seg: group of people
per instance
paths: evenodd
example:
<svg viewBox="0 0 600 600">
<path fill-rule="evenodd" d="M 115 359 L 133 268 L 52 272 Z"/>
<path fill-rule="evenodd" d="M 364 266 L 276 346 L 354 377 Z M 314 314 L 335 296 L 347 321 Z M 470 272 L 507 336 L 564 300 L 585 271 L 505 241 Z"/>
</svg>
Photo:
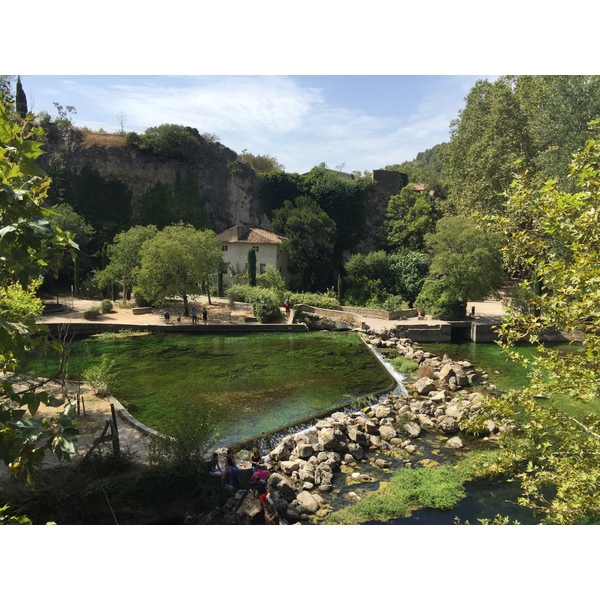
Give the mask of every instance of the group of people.
<svg viewBox="0 0 600 600">
<path fill-rule="evenodd" d="M 197 324 L 197 311 L 195 307 L 193 307 L 191 313 L 192 324 L 195 325 Z M 203 307 L 202 312 L 202 319 L 204 324 L 207 324 L 208 314 L 206 307 Z M 166 323 L 170 323 L 171 314 L 166 310 L 164 314 L 164 319 Z M 177 322 L 180 323 L 181 321 L 181 313 L 177 313 Z"/>
<path fill-rule="evenodd" d="M 258 500 L 263 510 L 264 516 L 265 524 L 280 524 L 280 519 L 267 487 L 267 481 L 269 476 L 269 472 L 264 464 L 258 448 L 254 448 L 250 458 L 252 473 L 250 481 L 250 486 L 252 489 L 252 497 Z M 221 468 L 218 454 L 215 452 L 208 464 L 209 473 L 211 476 L 220 477 L 223 485 L 227 479 L 228 485 L 232 486 L 239 487 L 240 483 L 240 471 L 235 456 L 230 447 L 226 452 L 226 460 L 225 469 Z"/>
</svg>

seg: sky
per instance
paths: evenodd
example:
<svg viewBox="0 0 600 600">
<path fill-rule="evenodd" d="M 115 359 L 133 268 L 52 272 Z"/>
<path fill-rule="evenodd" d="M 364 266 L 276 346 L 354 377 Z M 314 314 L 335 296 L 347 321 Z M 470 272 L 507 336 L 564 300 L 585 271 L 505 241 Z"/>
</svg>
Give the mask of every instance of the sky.
<svg viewBox="0 0 600 600">
<path fill-rule="evenodd" d="M 418 153 L 450 139 L 450 121 L 457 117 L 469 90 L 480 76 L 325 75 L 309 76 L 270 75 L 266 76 L 184 76 L 32 75 L 22 74 L 21 79 L 30 110 L 58 115 L 53 103 L 75 106 L 76 112 L 71 115 L 75 125 L 110 132 L 120 131 L 122 115 L 124 130 L 142 133 L 148 128 L 168 123 L 194 127 L 201 133 L 215 133 L 224 145 L 239 153 L 245 150 L 254 154 L 274 156 L 290 172 L 304 173 L 323 162 L 329 167 L 347 171 L 370 171 L 414 159 Z"/>
</svg>

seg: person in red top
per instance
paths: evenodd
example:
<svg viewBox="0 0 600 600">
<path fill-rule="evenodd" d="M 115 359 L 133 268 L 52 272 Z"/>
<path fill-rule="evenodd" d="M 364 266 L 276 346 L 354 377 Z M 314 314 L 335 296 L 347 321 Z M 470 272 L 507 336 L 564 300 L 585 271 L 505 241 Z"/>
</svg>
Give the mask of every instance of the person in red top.
<svg viewBox="0 0 600 600">
<path fill-rule="evenodd" d="M 264 465 L 260 465 L 251 477 L 250 484 L 253 489 L 253 498 L 259 497 L 257 498 L 262 506 L 264 503 L 267 492 L 267 481 L 269 476 L 269 472 Z"/>
</svg>

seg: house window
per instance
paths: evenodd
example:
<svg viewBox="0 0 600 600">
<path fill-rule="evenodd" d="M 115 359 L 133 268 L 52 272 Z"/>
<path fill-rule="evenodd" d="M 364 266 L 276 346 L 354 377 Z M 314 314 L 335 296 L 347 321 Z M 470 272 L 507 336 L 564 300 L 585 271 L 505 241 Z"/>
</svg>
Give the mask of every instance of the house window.
<svg viewBox="0 0 600 600">
<path fill-rule="evenodd" d="M 223 245 L 222 248 L 223 251 L 227 251 L 228 250 L 228 246 L 227 245 Z"/>
<path fill-rule="evenodd" d="M 259 269 L 260 274 L 264 274 L 266 271 L 266 264 L 262 263 L 261 262 Z"/>
<path fill-rule="evenodd" d="M 256 253 L 257 252 L 259 251 L 259 246 L 253 246 L 253 247 Z"/>
</svg>

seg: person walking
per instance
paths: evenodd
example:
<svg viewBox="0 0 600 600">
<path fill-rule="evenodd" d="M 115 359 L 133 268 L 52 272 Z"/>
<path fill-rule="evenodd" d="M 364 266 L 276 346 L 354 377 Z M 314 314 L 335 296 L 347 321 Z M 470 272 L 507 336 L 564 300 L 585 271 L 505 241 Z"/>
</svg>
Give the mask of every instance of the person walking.
<svg viewBox="0 0 600 600">
<path fill-rule="evenodd" d="M 195 307 L 193 307 L 191 313 L 192 320 L 192 324 L 195 325 L 197 324 L 197 312 Z"/>
<path fill-rule="evenodd" d="M 202 313 L 203 323 L 206 324 L 207 324 L 207 311 L 206 307 L 203 307 Z"/>
</svg>

